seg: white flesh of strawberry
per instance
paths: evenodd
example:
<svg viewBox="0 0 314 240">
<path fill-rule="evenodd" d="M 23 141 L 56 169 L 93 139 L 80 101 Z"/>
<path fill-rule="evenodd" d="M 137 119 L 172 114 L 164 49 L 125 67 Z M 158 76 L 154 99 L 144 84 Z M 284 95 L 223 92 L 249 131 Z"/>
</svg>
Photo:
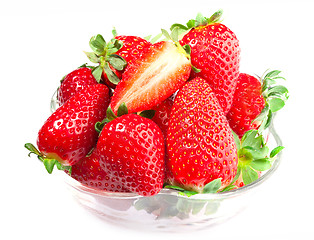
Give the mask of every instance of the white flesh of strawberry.
<svg viewBox="0 0 314 240">
<path fill-rule="evenodd" d="M 175 74 L 179 74 L 181 68 L 185 65 L 189 65 L 190 61 L 186 57 L 172 42 L 165 42 L 166 46 L 163 47 L 162 51 L 156 53 L 155 61 L 147 63 L 141 68 L 145 70 L 141 73 L 136 75 L 135 77 L 138 77 L 130 87 L 125 94 L 120 100 L 117 106 L 124 102 L 127 106 L 131 102 L 132 102 L 139 98 L 140 95 L 146 101 L 150 101 L 150 98 L 165 94 L 169 90 L 168 88 L 171 83 L 167 83 L 170 78 L 169 76 Z"/>
</svg>

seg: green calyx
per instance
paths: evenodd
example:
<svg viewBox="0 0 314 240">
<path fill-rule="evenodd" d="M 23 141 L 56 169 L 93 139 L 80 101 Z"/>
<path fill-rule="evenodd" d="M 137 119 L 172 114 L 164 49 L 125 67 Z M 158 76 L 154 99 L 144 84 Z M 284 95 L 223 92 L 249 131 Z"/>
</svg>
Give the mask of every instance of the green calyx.
<svg viewBox="0 0 314 240">
<path fill-rule="evenodd" d="M 30 151 L 28 155 L 30 157 L 31 154 L 35 154 L 39 160 L 43 163 L 48 173 L 50 174 L 52 173 L 55 166 L 56 166 L 58 170 L 65 171 L 67 171 L 70 176 L 71 174 L 71 170 L 72 170 L 71 166 L 65 166 L 63 165 L 55 159 L 53 159 L 49 158 L 40 152 L 34 145 L 30 143 L 27 143 L 23 146 Z"/>
<path fill-rule="evenodd" d="M 187 22 L 186 25 L 176 23 L 171 26 L 170 28 L 171 32 L 176 26 L 179 30 L 179 35 L 181 35 L 188 31 L 188 30 L 201 26 L 205 26 L 209 24 L 221 22 L 222 21 L 221 16 L 222 18 L 223 11 L 222 10 L 218 10 L 209 18 L 205 17 L 200 13 L 198 13 L 195 19 L 192 19 Z"/>
<path fill-rule="evenodd" d="M 109 64 L 114 68 L 119 71 L 123 71 L 128 63 L 120 56 L 115 53 L 122 48 L 123 42 L 118 40 L 114 38 L 107 43 L 101 34 L 92 37 L 89 42 L 89 45 L 93 52 L 85 52 L 86 55 L 91 62 L 99 65 L 94 68 L 92 72 L 96 80 L 100 83 L 101 77 L 103 72 L 105 72 L 110 82 L 116 84 L 121 80 L 117 76 L 112 70 L 109 66 Z M 113 33 L 116 36 L 116 32 L 114 28 Z"/>
<path fill-rule="evenodd" d="M 105 125 L 115 119 L 124 115 L 128 114 L 128 109 L 125 103 L 123 102 L 119 107 L 117 113 L 118 114 L 115 114 L 110 106 L 107 109 L 106 113 L 106 117 L 103 121 L 95 123 L 95 128 L 98 133 L 100 133 Z M 155 113 L 155 110 L 145 110 L 138 113 L 138 115 L 139 115 L 146 118 L 152 119 Z"/>
<path fill-rule="evenodd" d="M 215 179 L 205 185 L 201 193 L 202 194 L 207 194 L 212 193 L 210 194 L 217 193 L 220 189 L 222 184 L 221 179 L 222 178 L 217 178 L 219 179 Z M 195 191 L 192 191 L 186 190 L 183 188 L 173 185 L 165 185 L 164 188 L 172 189 L 175 190 L 179 191 L 179 195 L 181 195 L 189 197 L 199 193 Z"/>
<path fill-rule="evenodd" d="M 258 130 L 248 130 L 240 140 L 234 132 L 234 138 L 237 146 L 238 152 L 238 165 L 237 174 L 230 186 L 228 186 L 229 189 L 241 174 L 245 186 L 257 180 L 259 171 L 261 172 L 270 169 L 274 160 L 276 156 L 285 147 L 278 146 L 271 151 L 269 149 L 267 146 L 263 135 L 259 134 Z"/>
<path fill-rule="evenodd" d="M 266 71 L 260 79 L 262 86 L 262 95 L 265 100 L 265 106 L 259 115 L 252 121 L 254 122 L 256 121 L 261 122 L 258 132 L 261 133 L 267 128 L 268 128 L 270 124 L 273 117 L 273 114 L 283 108 L 285 104 L 289 97 L 288 93 L 288 89 L 284 86 L 277 83 L 278 80 L 285 80 L 285 78 L 280 75 L 281 71 L 274 70 L 272 71 Z"/>
</svg>

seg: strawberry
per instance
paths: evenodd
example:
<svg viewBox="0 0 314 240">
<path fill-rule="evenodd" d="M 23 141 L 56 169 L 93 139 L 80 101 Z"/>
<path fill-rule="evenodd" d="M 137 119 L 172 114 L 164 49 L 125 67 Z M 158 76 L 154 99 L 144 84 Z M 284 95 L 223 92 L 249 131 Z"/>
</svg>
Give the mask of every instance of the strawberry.
<svg viewBox="0 0 314 240">
<path fill-rule="evenodd" d="M 110 177 L 100 166 L 99 161 L 99 157 L 95 149 L 89 156 L 87 156 L 74 165 L 72 166 L 71 177 L 75 179 L 84 185 L 95 188 L 101 190 L 113 192 L 129 192 L 125 188 L 120 185 L 115 179 Z"/>
<path fill-rule="evenodd" d="M 102 35 L 98 34 L 98 35 L 92 37 L 89 42 L 89 45 L 93 52 L 85 52 L 86 55 L 91 62 L 98 64 L 93 69 L 92 73 L 97 81 L 98 83 L 102 80 L 111 87 L 114 87 L 120 80 L 121 75 L 120 71 L 123 71 L 127 64 L 127 62 L 120 56 L 115 53 L 122 48 L 123 42 L 113 38 L 108 42 L 106 42 Z"/>
<path fill-rule="evenodd" d="M 92 69 L 84 66 L 77 69 L 68 74 L 61 80 L 61 84 L 58 90 L 57 98 L 60 105 L 62 105 L 71 97 L 84 88 L 89 85 L 94 85 L 98 83 L 92 74 Z"/>
<path fill-rule="evenodd" d="M 126 36 L 122 35 L 120 36 L 115 36 L 115 39 L 120 41 L 124 44 L 123 45 L 115 54 L 120 56 L 126 61 L 128 65 L 132 64 L 136 59 L 141 58 L 144 54 L 152 45 L 151 43 L 144 39 L 140 37 L 136 36 Z M 108 78 L 106 73 L 104 70 L 102 78 L 105 83 L 112 88 L 116 88 L 117 82 L 115 81 L 111 81 L 112 78 Z M 119 71 L 114 68 L 109 63 L 109 66 L 114 73 L 116 74 L 119 79 L 121 79 L 123 71 Z"/>
<path fill-rule="evenodd" d="M 140 37 L 136 36 L 132 36 L 118 35 L 120 36 L 115 36 L 115 38 L 123 43 L 123 46 L 114 54 L 116 54 L 122 57 L 128 64 L 128 65 L 133 64 L 133 63 L 136 59 L 141 58 L 150 47 L 152 47 L 152 44 L 148 41 Z"/>
<path fill-rule="evenodd" d="M 86 54 L 91 61 L 99 65 L 93 70 L 93 74 L 99 83 L 101 79 L 107 86 L 114 88 L 120 80 L 123 72 L 127 64 L 132 64 L 135 59 L 139 58 L 150 48 L 152 44 L 144 39 L 137 36 L 116 36 L 115 30 L 113 31 L 114 37 L 107 44 L 103 37 L 99 34 L 91 38 L 90 42 L 90 46 L 93 52 L 87 52 Z"/>
<path fill-rule="evenodd" d="M 155 112 L 155 113 L 152 119 L 159 127 L 161 130 L 163 134 L 165 139 L 166 139 L 167 133 L 170 117 L 173 101 L 169 98 L 166 99 L 152 108 Z"/>
<path fill-rule="evenodd" d="M 284 86 L 276 84 L 276 79 L 284 79 L 279 76 L 280 71 L 275 70 L 267 73 L 265 77 L 257 78 L 248 74 L 242 73 L 239 76 L 236 90 L 234 94 L 233 103 L 231 108 L 227 115 L 227 118 L 232 129 L 241 138 L 247 130 L 257 129 L 262 125 L 261 131 L 267 127 L 268 127 L 271 121 L 272 113 L 277 111 L 283 107 L 288 97 L 288 90 Z"/>
<path fill-rule="evenodd" d="M 191 48 L 191 62 L 194 67 L 200 70 L 199 72 L 192 72 L 191 78 L 200 77 L 208 81 L 208 82 L 215 93 L 225 115 L 229 110 L 231 106 L 234 92 L 236 87 L 236 83 L 239 73 L 240 51 L 239 42 L 235 34 L 226 26 L 218 22 L 222 12 L 218 11 L 210 18 L 206 18 L 199 14 L 197 15 L 196 20 L 191 20 L 187 23 L 187 27 L 180 24 L 175 24 L 170 28 L 179 27 L 185 32 L 180 42 L 183 45 L 188 44 Z"/>
<path fill-rule="evenodd" d="M 171 184 L 178 186 L 190 191 L 203 192 L 207 188 L 207 184 L 211 184 L 214 180 L 221 181 L 220 189 L 228 185 L 232 180 L 236 174 L 238 160 L 236 146 L 233 135 L 226 118 L 213 91 L 205 79 L 195 78 L 184 85 L 179 91 L 174 101 L 170 118 L 167 139 L 167 146 L 169 157 L 169 161 L 167 166 L 172 175 L 170 180 Z"/>
<path fill-rule="evenodd" d="M 37 154 L 39 159 L 43 161 L 47 170 L 51 173 L 55 164 L 59 167 L 62 166 L 71 166 L 85 157 L 96 144 L 98 136 L 95 126 L 96 122 L 103 120 L 105 118 L 109 100 L 109 89 L 104 85 L 99 84 L 93 85 L 87 87 L 72 97 L 54 112 L 46 121 L 39 131 L 37 141 L 38 150 L 33 147 L 28 143 L 26 147 L 33 153 Z"/>
<path fill-rule="evenodd" d="M 100 165 L 111 177 L 117 179 L 122 186 L 132 192 L 145 196 L 151 196 L 157 194 L 161 189 L 163 185 L 164 175 L 164 146 L 163 137 L 161 131 L 153 121 L 135 114 L 127 114 L 116 118 L 105 125 L 100 135 L 97 145 L 97 151 L 100 157 L 99 159 Z"/>
<path fill-rule="evenodd" d="M 185 51 L 178 43 L 167 41 L 163 41 L 153 45 L 142 58 L 138 59 L 128 66 L 123 74 L 121 81 L 118 84 L 111 100 L 110 105 L 114 113 L 117 113 L 118 108 L 124 101 L 130 113 L 131 113 L 150 109 L 165 100 L 184 84 L 189 77 L 191 69 L 191 66 L 188 54 Z"/>
</svg>

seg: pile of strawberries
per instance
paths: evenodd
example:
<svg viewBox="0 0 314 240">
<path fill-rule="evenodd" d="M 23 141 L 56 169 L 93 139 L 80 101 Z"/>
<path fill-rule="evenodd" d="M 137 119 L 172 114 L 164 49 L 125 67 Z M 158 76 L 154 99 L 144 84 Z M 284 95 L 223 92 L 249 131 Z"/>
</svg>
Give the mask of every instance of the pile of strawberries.
<svg viewBox="0 0 314 240">
<path fill-rule="evenodd" d="M 282 150 L 281 145 L 269 152 L 263 132 L 270 125 L 274 113 L 283 107 L 288 97 L 288 90 L 283 86 L 277 84 L 276 80 L 281 79 L 279 71 L 269 71 L 259 78 L 239 72 L 240 56 L 239 42 L 235 34 L 226 26 L 220 22 L 221 11 L 217 11 L 209 19 L 198 14 L 195 20 L 190 20 L 187 25 L 177 24 L 172 25 L 170 33 L 162 29 L 163 38 L 159 35 L 149 41 L 137 36 L 119 36 L 113 30 L 114 38 L 107 43 L 101 35 L 93 36 L 90 41 L 91 52 L 85 52 L 93 66 L 84 65 L 73 71 L 63 78 L 57 92 L 57 99 L 60 106 L 46 121 L 39 131 L 37 142 L 38 149 L 30 143 L 25 144 L 26 148 L 43 162 L 50 174 L 55 166 L 83 184 L 103 191 L 126 192 L 134 192 L 144 196 L 156 195 L 163 187 L 175 189 L 186 194 L 207 193 L 226 191 L 249 184 L 257 179 L 263 171 L 269 169 L 276 154 Z"/>
</svg>

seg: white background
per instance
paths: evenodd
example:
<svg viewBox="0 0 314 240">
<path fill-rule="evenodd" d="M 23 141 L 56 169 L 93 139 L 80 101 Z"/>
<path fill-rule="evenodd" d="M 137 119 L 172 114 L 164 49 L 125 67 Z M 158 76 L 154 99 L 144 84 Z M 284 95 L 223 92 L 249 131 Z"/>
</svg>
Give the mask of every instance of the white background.
<svg viewBox="0 0 314 240">
<path fill-rule="evenodd" d="M 314 5 L 312 0 L 282 1 L 262 1 L 258 4 L 251 1 L 136 1 L 117 0 L 113 1 L 31 1 L 7 1 L 1 4 L 0 25 L 0 54 L 1 150 L 0 178 L 1 194 L 0 201 L 1 239 L 114 239 L 157 239 L 161 238 L 244 239 L 313 239 L 313 171 L 314 167 L 313 146 L 313 71 L 314 58 L 313 15 Z M 268 68 L 281 70 L 286 78 L 291 97 L 276 119 L 276 127 L 285 147 L 282 163 L 278 171 L 265 185 L 259 194 L 259 198 L 250 204 L 247 209 L 224 224 L 203 231 L 168 234 L 148 233 L 124 229 L 106 224 L 84 210 L 73 200 L 61 179 L 55 175 L 48 175 L 35 157 L 29 158 L 23 146 L 27 141 L 35 143 L 38 130 L 49 115 L 49 105 L 51 96 L 64 75 L 88 60 L 82 51 L 89 50 L 88 42 L 91 36 L 101 33 L 109 40 L 112 28 L 116 27 L 119 34 L 144 36 L 159 33 L 161 28 L 168 28 L 174 22 L 185 23 L 199 12 L 207 16 L 220 8 L 224 9 L 224 23 L 234 31 L 240 42 L 242 50 L 241 72 L 261 74 Z"/>
</svg>

